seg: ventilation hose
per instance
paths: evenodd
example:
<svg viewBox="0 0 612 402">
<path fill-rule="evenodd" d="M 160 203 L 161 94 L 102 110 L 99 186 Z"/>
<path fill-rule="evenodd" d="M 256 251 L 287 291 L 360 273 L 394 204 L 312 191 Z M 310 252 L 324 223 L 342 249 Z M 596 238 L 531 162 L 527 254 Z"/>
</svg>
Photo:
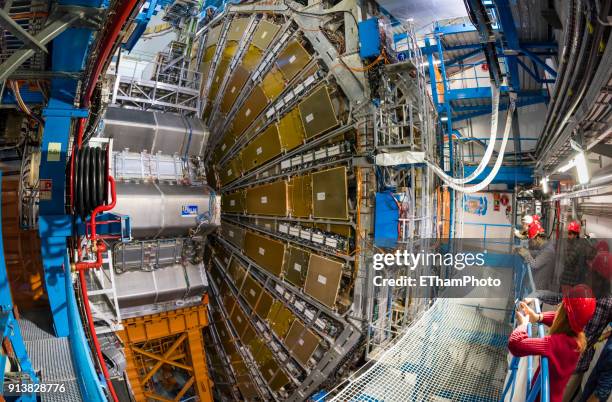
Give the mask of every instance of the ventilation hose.
<svg viewBox="0 0 612 402">
<path fill-rule="evenodd" d="M 461 186 L 452 181 L 453 178 L 449 176 L 439 167 L 429 161 L 426 161 L 427 165 L 443 180 L 445 184 L 457 191 L 464 193 L 474 193 L 480 191 L 489 185 L 493 180 L 497 174 L 503 162 L 505 150 L 512 124 L 512 120 L 515 108 L 516 107 L 515 102 L 516 95 L 511 94 L 510 103 L 507 114 L 503 137 L 498 156 L 494 166 L 492 170 L 486 178 L 480 183 L 470 186 Z"/>
</svg>

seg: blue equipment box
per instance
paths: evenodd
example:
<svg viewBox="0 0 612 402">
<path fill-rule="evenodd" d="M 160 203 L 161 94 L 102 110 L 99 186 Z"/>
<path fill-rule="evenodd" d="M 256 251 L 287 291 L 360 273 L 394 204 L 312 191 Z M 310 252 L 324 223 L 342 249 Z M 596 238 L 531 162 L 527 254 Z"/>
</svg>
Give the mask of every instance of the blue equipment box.
<svg viewBox="0 0 612 402">
<path fill-rule="evenodd" d="M 396 199 L 394 194 L 388 192 L 384 193 L 376 193 L 375 214 L 374 242 L 375 246 L 383 248 L 394 248 L 397 246 L 398 238 L 399 210 Z"/>
<path fill-rule="evenodd" d="M 359 51 L 361 59 L 376 58 L 381 54 L 381 40 L 378 22 L 378 18 L 371 18 L 358 23 L 358 32 L 360 49 Z"/>
</svg>

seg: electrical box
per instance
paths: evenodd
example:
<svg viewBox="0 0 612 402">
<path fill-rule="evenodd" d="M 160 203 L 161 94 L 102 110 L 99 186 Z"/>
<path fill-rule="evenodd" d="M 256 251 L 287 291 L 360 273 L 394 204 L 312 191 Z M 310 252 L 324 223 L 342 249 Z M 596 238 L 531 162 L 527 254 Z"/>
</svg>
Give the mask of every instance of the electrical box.
<svg viewBox="0 0 612 402">
<path fill-rule="evenodd" d="M 375 214 L 375 220 L 374 243 L 377 247 L 391 248 L 395 248 L 398 240 L 399 211 L 395 197 L 392 193 L 385 192 L 387 193 L 376 193 Z"/>
<path fill-rule="evenodd" d="M 375 58 L 379 56 L 381 51 L 381 41 L 378 20 L 378 18 L 371 18 L 358 23 L 358 30 L 360 49 L 360 56 L 362 59 Z"/>
</svg>

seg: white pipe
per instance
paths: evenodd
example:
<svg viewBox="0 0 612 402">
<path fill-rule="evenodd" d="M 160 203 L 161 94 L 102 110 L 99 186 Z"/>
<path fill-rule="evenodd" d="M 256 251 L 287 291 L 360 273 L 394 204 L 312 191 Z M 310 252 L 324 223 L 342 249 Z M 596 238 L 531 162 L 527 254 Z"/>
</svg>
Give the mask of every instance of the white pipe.
<svg viewBox="0 0 612 402">
<path fill-rule="evenodd" d="M 512 120 L 515 107 L 515 103 L 513 98 L 511 98 L 506 119 L 505 127 L 502 141 L 498 156 L 494 166 L 492 170 L 486 178 L 481 182 L 475 185 L 465 187 L 457 184 L 452 181 L 453 178 L 449 176 L 437 166 L 426 160 L 427 165 L 450 187 L 462 193 L 475 193 L 485 188 L 490 184 L 497 174 L 502 164 L 506 146 L 512 124 Z"/>
<path fill-rule="evenodd" d="M 443 174 L 452 182 L 456 184 L 463 184 L 471 182 L 477 178 L 486 168 L 490 160 L 495 148 L 498 128 L 499 112 L 500 89 L 495 85 L 491 85 L 492 97 L 491 128 L 490 138 L 484 155 L 475 171 L 468 176 L 463 178 L 456 178 L 446 175 L 444 171 L 439 167 L 434 165 L 432 167 L 438 175 Z"/>
</svg>

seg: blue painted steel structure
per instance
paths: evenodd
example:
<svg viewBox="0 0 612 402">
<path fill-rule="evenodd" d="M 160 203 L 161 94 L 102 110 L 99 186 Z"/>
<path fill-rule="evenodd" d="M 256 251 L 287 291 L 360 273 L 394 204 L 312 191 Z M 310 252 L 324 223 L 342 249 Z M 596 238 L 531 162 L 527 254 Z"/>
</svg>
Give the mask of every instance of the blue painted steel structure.
<svg viewBox="0 0 612 402">
<path fill-rule="evenodd" d="M 101 381 L 97 374 L 93 359 L 91 355 L 91 351 L 84 332 L 84 327 L 80 316 L 70 275 L 65 275 L 64 280 L 65 280 L 66 298 L 71 356 L 77 373 L 79 373 L 77 378 L 82 397 L 84 401 L 99 402 L 106 402 L 107 400 Z M 67 254 L 65 254 L 65 263 L 67 267 L 69 263 Z"/>
<path fill-rule="evenodd" d="M 121 47 L 130 52 L 144 33 L 152 17 L 156 15 L 166 7 L 174 2 L 174 0 L 149 0 L 145 6 L 134 20 L 135 26 L 130 36 Z"/>
<path fill-rule="evenodd" d="M 13 305 L 9 281 L 6 269 L 2 234 L 1 215 L 0 218 L 0 335 L 1 333 L 0 343 L 3 343 L 6 338 L 9 341 L 19 364 L 21 372 L 29 378 L 34 383 L 38 383 L 39 381 L 28 356 L 18 323 L 13 312 Z M 16 401 L 25 402 L 35 402 L 37 399 L 35 394 L 24 394 L 18 397 L 14 397 Z M 0 367 L 2 367 L 2 373 L 0 376 L 1 383 L 4 384 L 4 369 L 7 357 L 5 354 L 0 354 Z M 0 187 L 2 182 L 2 173 L 0 170 Z"/>
<path fill-rule="evenodd" d="M 543 75 L 543 70 L 552 77 L 556 77 L 556 72 L 542 60 L 539 56 L 555 54 L 557 44 L 552 42 L 521 43 L 512 14 L 510 0 L 469 0 L 470 7 L 486 12 L 492 29 L 501 34 L 499 40 L 489 34 L 490 28 L 484 24 L 482 18 L 478 19 L 478 27 L 469 22 L 444 25 L 435 22 L 433 32 L 425 38 L 424 45 L 421 49 L 427 59 L 433 101 L 438 113 L 442 136 L 445 140 L 439 150 L 440 164 L 454 177 L 454 123 L 491 113 L 491 88 L 489 84 L 480 85 L 475 69 L 486 64 L 487 55 L 495 54 L 500 59 L 493 62 L 505 63 L 506 84 L 500 86 L 501 94 L 512 92 L 517 94 L 517 108 L 548 102 L 548 93 L 543 89 L 528 89 L 523 87 L 520 78 L 519 69 L 523 69 L 539 84 L 554 82 Z M 447 75 L 447 69 L 458 67 L 473 67 L 475 76 L 464 80 L 460 85 L 452 85 L 451 81 L 458 80 Z M 457 40 L 455 45 L 446 47 L 442 38 L 465 38 L 471 33 L 479 33 L 473 43 L 463 43 Z M 509 175 L 527 182 L 526 172 L 514 172 Z M 520 145 L 521 141 L 517 123 L 514 135 L 515 142 Z M 509 107 L 507 100 L 502 98 L 499 110 L 505 110 Z M 532 60 L 531 68 L 518 57 L 525 56 Z M 451 202 L 450 215 L 451 223 L 454 216 L 454 202 Z M 512 180 L 502 174 L 498 180 L 504 182 Z M 403 34 L 394 35 L 395 42 L 403 39 Z M 459 55 L 449 57 L 446 53 L 460 51 Z M 470 63 L 466 61 L 474 59 L 478 61 Z M 495 76 L 496 81 L 501 82 L 500 77 Z M 451 190 L 451 201 L 455 196 Z M 451 224 L 451 237 L 454 230 Z M 469 168 L 465 174 L 469 174 Z"/>
<path fill-rule="evenodd" d="M 87 111 L 75 108 L 77 81 L 70 78 L 53 78 L 51 82 L 51 92 L 49 101 L 43 112 L 45 120 L 42 142 L 42 151 L 40 167 L 40 180 L 50 180 L 52 189 L 48 199 L 40 199 L 39 216 L 39 229 L 46 289 L 51 309 L 56 336 L 69 336 L 69 330 L 66 281 L 66 277 L 70 271 L 70 266 L 66 264 L 67 238 L 72 235 L 72 217 L 66 214 L 65 202 L 67 158 L 72 119 L 87 116 Z M 83 70 L 93 32 L 86 28 L 70 28 L 52 41 L 52 71 L 79 72 Z M 63 0 L 58 3 L 67 6 L 74 5 L 97 8 L 102 6 L 102 0 Z"/>
</svg>

